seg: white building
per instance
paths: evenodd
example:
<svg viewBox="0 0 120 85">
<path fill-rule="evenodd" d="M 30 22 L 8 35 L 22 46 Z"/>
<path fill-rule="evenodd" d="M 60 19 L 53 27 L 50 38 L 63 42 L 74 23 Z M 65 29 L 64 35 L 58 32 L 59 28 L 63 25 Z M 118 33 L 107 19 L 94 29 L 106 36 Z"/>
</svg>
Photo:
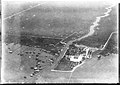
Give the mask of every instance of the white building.
<svg viewBox="0 0 120 85">
<path fill-rule="evenodd" d="M 78 55 L 72 56 L 74 55 L 69 56 L 70 60 L 71 61 L 78 62 L 82 61 L 83 57 L 87 56 L 84 54 L 80 54 L 82 55 Z"/>
<path fill-rule="evenodd" d="M 68 56 L 70 59 L 70 61 L 78 62 L 82 61 L 83 57 L 88 58 L 92 57 L 89 55 L 90 48 L 89 50 L 89 48 L 85 48 L 82 50 L 87 51 L 85 53 L 78 55 L 72 55 Z"/>
</svg>

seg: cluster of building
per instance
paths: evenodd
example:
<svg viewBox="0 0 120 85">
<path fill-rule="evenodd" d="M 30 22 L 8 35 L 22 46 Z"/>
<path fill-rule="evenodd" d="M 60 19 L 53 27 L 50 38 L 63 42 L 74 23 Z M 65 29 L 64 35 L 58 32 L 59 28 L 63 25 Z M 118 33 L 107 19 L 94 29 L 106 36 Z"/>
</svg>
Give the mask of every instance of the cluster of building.
<svg viewBox="0 0 120 85">
<path fill-rule="evenodd" d="M 74 55 L 66 55 L 66 57 L 67 57 L 71 60 L 69 61 L 78 62 L 85 60 L 83 59 L 88 59 L 92 57 L 92 53 L 94 50 L 88 47 L 82 46 L 77 47 L 79 48 L 78 52 Z"/>
</svg>

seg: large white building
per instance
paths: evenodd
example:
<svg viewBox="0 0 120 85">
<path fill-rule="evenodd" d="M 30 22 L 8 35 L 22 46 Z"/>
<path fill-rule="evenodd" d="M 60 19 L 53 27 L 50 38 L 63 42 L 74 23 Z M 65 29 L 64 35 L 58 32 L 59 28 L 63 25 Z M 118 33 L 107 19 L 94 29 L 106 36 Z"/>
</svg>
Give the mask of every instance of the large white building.
<svg viewBox="0 0 120 85">
<path fill-rule="evenodd" d="M 85 53 L 78 55 L 71 55 L 67 56 L 70 58 L 70 61 L 78 62 L 82 61 L 83 57 L 86 58 L 91 58 L 90 51 L 90 49 L 86 47 L 87 48 L 82 49 L 86 52 Z"/>
<path fill-rule="evenodd" d="M 75 56 L 71 55 L 73 56 L 69 56 L 71 62 L 72 61 L 77 62 L 82 61 L 82 57 L 84 56 L 81 55 Z"/>
</svg>

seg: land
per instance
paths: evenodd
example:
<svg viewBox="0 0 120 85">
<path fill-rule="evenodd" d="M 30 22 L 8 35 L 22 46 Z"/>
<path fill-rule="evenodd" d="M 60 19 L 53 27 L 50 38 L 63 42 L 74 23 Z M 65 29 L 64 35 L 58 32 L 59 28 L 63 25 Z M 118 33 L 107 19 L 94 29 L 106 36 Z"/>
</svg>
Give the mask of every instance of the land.
<svg viewBox="0 0 120 85">
<path fill-rule="evenodd" d="M 104 45 L 111 33 L 117 31 L 117 26 L 116 28 L 117 24 L 116 26 L 117 22 L 116 23 L 117 16 L 114 14 L 116 13 L 116 9 L 114 8 L 112 8 L 112 10 L 110 14 L 110 16 L 106 17 L 101 19 L 99 23 L 100 25 L 97 27 L 100 29 L 95 29 L 95 33 L 91 36 L 85 38 L 79 41 L 74 42 L 74 43 L 81 44 L 91 47 L 97 47 L 98 48 L 102 45 Z"/>
<path fill-rule="evenodd" d="M 16 76 L 16 78 L 20 78 L 25 80 L 25 81 L 29 79 L 30 78 L 34 78 L 32 77 L 36 76 L 37 71 L 38 72 L 40 72 L 44 71 L 50 67 L 55 59 L 55 57 L 42 51 L 42 50 L 38 48 L 34 48 L 26 46 L 23 46 L 12 53 L 9 53 L 10 49 L 9 51 L 8 46 L 4 46 L 6 47 L 6 54 L 3 56 L 8 56 L 9 54 L 9 57 L 5 58 L 5 71 L 6 73 L 4 77 L 6 80 L 6 82 L 10 80 L 13 81 L 14 81 L 14 79 L 15 77 L 13 76 L 14 77 L 10 76 L 5 76 L 7 75 L 16 75 Z M 11 50 L 13 50 L 20 46 L 21 45 L 16 44 L 18 45 L 16 45 L 13 48 L 13 45 Z M 19 74 L 17 75 L 15 74 Z M 10 45 L 9 46 L 10 48 Z"/>
<path fill-rule="evenodd" d="M 57 42 L 58 44 L 61 40 L 62 39 L 49 38 L 45 37 L 47 38 L 32 35 L 26 34 L 21 33 L 21 36 L 9 35 L 8 36 L 6 40 L 5 39 L 6 43 L 7 44 L 12 43 L 17 44 L 21 44 L 19 45 L 32 47 L 35 48 L 33 47 L 38 48 L 39 48 L 43 49 L 51 54 L 55 55 L 55 53 L 58 54 L 59 53 L 57 47 L 56 48 L 55 46 Z M 60 47 L 61 46 L 58 47 L 59 49 Z"/>
<path fill-rule="evenodd" d="M 51 69 L 64 71 L 65 70 L 72 70 L 78 63 L 70 61 L 70 60 L 66 58 L 66 55 L 75 55 L 79 49 L 73 45 L 68 45 L 68 49 L 63 52 L 65 47 L 65 43 L 66 43 L 74 39 L 79 38 L 83 36 L 89 32 L 89 28 L 92 24 L 94 20 L 95 22 L 96 17 L 101 15 L 106 11 L 104 6 L 99 8 L 100 7 L 92 7 L 94 8 L 89 7 L 83 8 L 85 7 L 62 7 L 51 5 L 42 5 L 40 6 L 24 12 L 18 15 L 13 16 L 9 18 L 4 21 L 5 25 L 5 42 L 4 40 L 5 48 L 5 62 L 4 60 L 5 66 L 5 78 L 7 83 L 8 81 L 15 82 L 22 82 L 29 83 L 40 82 L 38 83 L 45 82 L 60 82 L 59 79 L 63 82 L 69 81 L 68 80 L 70 75 L 69 71 L 68 73 L 61 73 L 53 71 L 51 71 Z M 105 43 L 109 36 L 111 32 L 115 31 L 116 29 L 116 18 L 115 11 L 112 11 L 109 17 L 104 18 L 106 19 L 101 20 L 99 24 L 100 24 L 99 30 L 95 29 L 95 34 L 84 39 L 80 41 L 74 42 L 72 43 L 80 45 L 82 44 L 89 47 L 96 47 L 98 48 Z M 97 59 L 97 55 L 91 55 L 95 58 L 91 59 L 86 59 L 90 64 L 85 64 L 85 70 L 89 70 L 93 64 L 91 63 L 95 62 L 94 64 L 99 61 Z M 101 64 L 93 68 L 90 71 L 98 72 L 98 70 L 94 70 L 102 64 L 103 66 L 104 64 L 105 63 L 100 63 Z M 79 67 L 80 72 L 84 73 L 85 74 L 81 68 L 82 67 Z M 9 12 L 7 16 L 13 13 L 14 12 Z M 83 77 L 80 78 L 84 78 L 84 74 L 81 74 Z M 110 41 L 110 47 L 112 42 L 114 41 Z M 88 71 L 88 76 L 91 76 Z M 99 70 L 103 69 L 101 66 Z M 79 72 L 74 73 L 78 75 Z M 108 65 L 107 63 L 106 67 L 106 69 Z M 8 8 L 5 9 L 8 10 Z M 56 68 L 53 67 L 55 66 Z M 84 65 L 83 68 L 84 70 Z"/>
<path fill-rule="evenodd" d="M 99 54 L 105 56 L 106 56 L 110 54 L 118 54 L 118 46 L 117 42 L 118 42 L 117 38 L 118 34 L 116 33 L 114 33 L 109 40 L 109 41 L 106 46 L 104 50 L 101 50 L 103 51 Z"/>
</svg>

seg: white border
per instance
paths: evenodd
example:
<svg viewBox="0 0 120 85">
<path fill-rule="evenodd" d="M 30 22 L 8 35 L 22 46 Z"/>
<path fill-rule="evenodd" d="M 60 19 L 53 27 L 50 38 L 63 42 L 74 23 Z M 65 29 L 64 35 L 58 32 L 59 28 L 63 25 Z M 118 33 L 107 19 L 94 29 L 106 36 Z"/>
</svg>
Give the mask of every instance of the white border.
<svg viewBox="0 0 120 85">
<path fill-rule="evenodd" d="M 117 60 L 118 58 L 118 63 L 117 66 L 118 64 L 117 68 L 118 66 L 117 71 L 118 78 L 117 83 L 119 83 L 119 25 L 118 27 L 119 23 L 119 14 L 120 6 L 119 8 L 120 4 L 120 3 L 117 3 L 116 9 L 117 17 L 117 38 L 118 42 L 117 43 L 118 49 L 118 53 L 117 58 L 118 56 Z"/>
</svg>

